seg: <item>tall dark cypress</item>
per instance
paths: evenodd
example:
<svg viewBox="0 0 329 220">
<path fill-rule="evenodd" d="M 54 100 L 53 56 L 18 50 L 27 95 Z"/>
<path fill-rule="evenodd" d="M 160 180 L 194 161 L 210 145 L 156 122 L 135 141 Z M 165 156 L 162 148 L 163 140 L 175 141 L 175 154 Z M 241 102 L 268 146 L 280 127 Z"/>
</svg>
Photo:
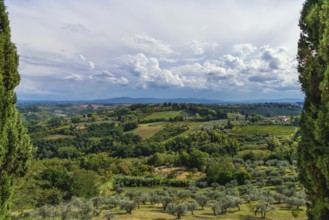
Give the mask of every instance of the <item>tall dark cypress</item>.
<svg viewBox="0 0 329 220">
<path fill-rule="evenodd" d="M 302 114 L 300 127 L 302 136 L 299 148 L 299 164 L 301 180 L 305 187 L 309 202 L 308 205 L 308 213 L 309 219 L 320 220 L 329 219 L 329 0 L 307 0 L 304 4 L 299 25 L 301 29 L 300 39 L 298 45 L 298 70 L 300 74 L 300 80 L 305 97 L 304 108 Z"/>
<path fill-rule="evenodd" d="M 16 107 L 16 95 L 13 89 L 20 83 L 20 78 L 18 72 L 18 57 L 15 46 L 11 41 L 9 22 L 4 0 L 0 0 L 0 220 L 5 220 L 10 219 L 11 203 L 11 199 L 13 191 L 13 185 L 16 178 L 23 176 L 27 169 L 31 156 L 31 144 L 25 128 L 23 126 Z"/>
</svg>

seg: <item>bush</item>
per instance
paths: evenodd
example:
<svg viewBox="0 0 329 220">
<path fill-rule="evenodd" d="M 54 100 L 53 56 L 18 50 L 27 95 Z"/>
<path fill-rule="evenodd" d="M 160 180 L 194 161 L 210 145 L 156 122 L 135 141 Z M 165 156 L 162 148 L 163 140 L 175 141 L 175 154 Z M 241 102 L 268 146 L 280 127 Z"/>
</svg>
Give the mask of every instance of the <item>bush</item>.
<svg viewBox="0 0 329 220">
<path fill-rule="evenodd" d="M 98 189 L 100 178 L 95 172 L 81 169 L 77 169 L 79 170 L 75 170 L 72 174 L 71 182 L 72 186 L 72 193 L 74 196 L 86 198 L 90 198 L 98 195 L 99 193 L 99 189 Z"/>
<path fill-rule="evenodd" d="M 237 184 L 242 185 L 246 183 L 246 181 L 247 181 L 251 180 L 251 176 L 247 171 L 243 170 L 240 170 L 234 173 L 234 179 L 239 183 Z"/>
<path fill-rule="evenodd" d="M 278 185 L 282 185 L 283 183 L 283 182 L 282 178 L 278 177 L 270 177 L 267 182 L 269 186 L 270 185 L 276 185 L 274 186 Z"/>
<path fill-rule="evenodd" d="M 117 175 L 116 177 L 115 175 L 115 184 L 118 185 L 126 186 L 131 187 L 141 187 L 139 186 L 149 187 L 158 186 L 162 184 L 162 179 L 158 178 L 149 178 L 137 176 L 121 176 Z"/>
<path fill-rule="evenodd" d="M 193 181 L 186 179 L 168 179 L 170 180 L 166 180 L 162 183 L 166 186 L 177 187 L 188 187 L 191 183 Z"/>
</svg>

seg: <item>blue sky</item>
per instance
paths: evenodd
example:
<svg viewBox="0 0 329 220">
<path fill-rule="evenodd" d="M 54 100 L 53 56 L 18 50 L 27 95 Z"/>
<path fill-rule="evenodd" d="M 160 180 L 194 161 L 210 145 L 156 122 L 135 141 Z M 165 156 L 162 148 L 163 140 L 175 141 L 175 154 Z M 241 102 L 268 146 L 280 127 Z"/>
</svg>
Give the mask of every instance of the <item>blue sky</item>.
<svg viewBox="0 0 329 220">
<path fill-rule="evenodd" d="M 137 0 L 99 0 L 95 1 L 85 0 L 6 0 L 12 28 L 12 40 L 16 43 L 20 57 L 21 85 L 16 89 L 19 99 L 60 100 L 97 99 L 126 96 L 133 97 L 156 97 L 160 98 L 187 97 L 229 100 L 235 100 L 269 98 L 303 98 L 298 81 L 296 55 L 299 32 L 298 22 L 303 0 Z"/>
</svg>

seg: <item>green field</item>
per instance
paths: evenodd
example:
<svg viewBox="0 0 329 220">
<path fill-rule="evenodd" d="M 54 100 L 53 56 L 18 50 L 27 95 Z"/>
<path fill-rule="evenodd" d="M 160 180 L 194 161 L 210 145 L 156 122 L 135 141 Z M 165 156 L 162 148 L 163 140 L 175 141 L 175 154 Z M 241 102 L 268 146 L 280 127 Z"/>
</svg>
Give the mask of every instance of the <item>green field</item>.
<svg viewBox="0 0 329 220">
<path fill-rule="evenodd" d="M 58 134 L 54 135 L 50 135 L 43 138 L 45 140 L 52 140 L 67 139 L 74 139 L 75 137 L 71 135 L 63 135 Z"/>
<path fill-rule="evenodd" d="M 215 126 L 220 127 L 225 127 L 223 126 L 227 125 L 228 120 L 227 119 L 223 119 L 221 120 L 217 120 L 202 122 L 196 122 L 190 126 L 194 130 L 207 129 L 211 129 Z"/>
<path fill-rule="evenodd" d="M 156 112 L 149 115 L 144 118 L 144 120 L 151 120 L 164 119 L 175 118 L 175 117 L 180 115 L 181 112 L 179 111 L 166 111 L 162 112 Z"/>
<path fill-rule="evenodd" d="M 241 206 L 241 211 L 234 210 L 230 210 L 225 214 L 221 214 L 214 216 L 211 209 L 207 207 L 203 210 L 199 209 L 199 210 L 194 211 L 194 217 L 189 211 L 185 215 L 180 218 L 183 220 L 216 219 L 229 220 L 258 220 L 262 219 L 259 214 L 256 217 L 253 212 L 250 211 L 248 207 L 245 204 Z M 129 220 L 166 220 L 177 219 L 177 217 L 170 215 L 162 210 L 161 205 L 158 207 L 148 205 L 144 205 L 139 209 L 133 210 L 132 215 L 126 214 L 122 211 L 118 211 L 114 218 L 114 219 Z M 283 207 L 277 206 L 277 208 L 274 212 L 267 213 L 266 218 L 268 220 L 286 220 L 290 219 L 299 220 L 306 220 L 307 218 L 305 213 L 305 209 L 301 211 L 298 217 L 296 218 L 293 217 L 290 210 L 287 210 Z"/>
<path fill-rule="evenodd" d="M 162 130 L 164 127 L 165 123 L 152 123 L 148 124 L 140 124 L 139 127 L 133 130 L 132 133 L 141 137 L 143 138 L 141 139 L 146 139 L 150 138 L 158 132 Z"/>
<path fill-rule="evenodd" d="M 296 128 L 291 126 L 270 125 L 269 125 L 247 125 L 249 126 L 237 127 L 232 130 L 232 134 L 236 135 L 240 135 L 244 136 L 249 135 L 264 135 L 279 136 L 283 136 L 292 135 L 296 130 Z"/>
</svg>

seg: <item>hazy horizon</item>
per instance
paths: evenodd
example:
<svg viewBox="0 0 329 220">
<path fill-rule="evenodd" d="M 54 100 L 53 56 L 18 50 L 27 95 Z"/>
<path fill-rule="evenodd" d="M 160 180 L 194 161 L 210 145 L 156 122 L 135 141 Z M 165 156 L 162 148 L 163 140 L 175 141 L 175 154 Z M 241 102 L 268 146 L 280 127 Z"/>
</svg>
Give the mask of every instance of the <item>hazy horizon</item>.
<svg viewBox="0 0 329 220">
<path fill-rule="evenodd" d="M 293 98 L 304 99 L 298 80 L 296 54 L 299 35 L 298 20 L 303 0 L 254 0 L 250 1 L 238 0 L 174 1 L 147 0 L 127 1 L 101 0 L 97 1 L 75 0 L 44 1 L 40 0 L 6 0 L 12 29 L 12 40 L 16 44 L 20 58 L 21 85 L 16 90 L 19 100 L 89 100 L 119 97 L 146 98 L 192 98 L 219 100 L 237 100 Z"/>
</svg>

